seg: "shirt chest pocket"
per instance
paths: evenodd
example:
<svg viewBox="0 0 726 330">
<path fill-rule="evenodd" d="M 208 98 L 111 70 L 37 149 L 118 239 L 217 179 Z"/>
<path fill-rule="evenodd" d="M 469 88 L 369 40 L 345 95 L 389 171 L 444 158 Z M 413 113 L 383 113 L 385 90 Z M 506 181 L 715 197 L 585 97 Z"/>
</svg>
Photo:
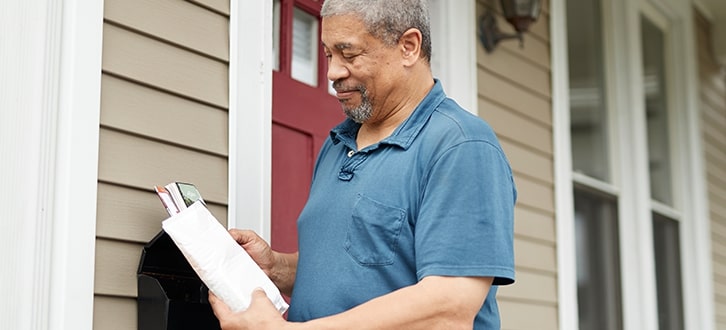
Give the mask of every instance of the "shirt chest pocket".
<svg viewBox="0 0 726 330">
<path fill-rule="evenodd" d="M 405 216 L 405 210 L 387 205 L 362 195 L 358 195 L 349 225 L 345 242 L 345 249 L 352 258 L 361 265 L 372 266 L 389 265 L 393 263 L 398 246 L 398 242 Z"/>
</svg>

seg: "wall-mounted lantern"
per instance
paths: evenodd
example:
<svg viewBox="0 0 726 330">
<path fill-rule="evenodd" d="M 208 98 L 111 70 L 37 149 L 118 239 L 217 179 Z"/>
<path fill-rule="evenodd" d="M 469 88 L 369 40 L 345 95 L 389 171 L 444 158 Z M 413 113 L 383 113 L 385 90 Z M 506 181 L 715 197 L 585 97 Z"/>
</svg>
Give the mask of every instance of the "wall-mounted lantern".
<svg viewBox="0 0 726 330">
<path fill-rule="evenodd" d="M 507 34 L 500 31 L 497 24 L 496 18 L 489 9 L 479 20 L 479 37 L 482 44 L 487 52 L 492 52 L 500 40 L 516 38 L 520 40 L 520 46 L 523 46 L 523 33 L 528 31 L 530 25 L 537 20 L 541 8 L 541 4 L 540 0 L 501 0 L 501 6 L 505 18 L 514 28 L 517 34 Z"/>
</svg>

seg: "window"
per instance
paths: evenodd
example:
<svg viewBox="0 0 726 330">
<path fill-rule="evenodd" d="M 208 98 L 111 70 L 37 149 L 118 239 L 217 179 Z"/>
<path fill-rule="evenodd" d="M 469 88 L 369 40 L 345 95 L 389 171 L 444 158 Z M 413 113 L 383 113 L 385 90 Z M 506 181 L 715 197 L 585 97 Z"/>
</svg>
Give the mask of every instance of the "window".
<svg viewBox="0 0 726 330">
<path fill-rule="evenodd" d="M 684 183 L 679 181 L 678 162 L 683 156 L 676 143 L 679 131 L 673 121 L 679 110 L 679 95 L 672 77 L 674 52 L 669 46 L 673 25 L 663 12 L 652 7 L 647 0 L 566 0 L 568 50 L 570 139 L 574 212 L 575 264 L 577 278 L 578 320 L 580 329 L 623 329 L 636 324 L 657 324 L 660 330 L 685 329 L 684 299 L 681 252 L 681 227 L 683 223 Z M 617 8 L 639 14 L 630 16 L 614 14 Z M 624 318 L 624 309 L 629 312 L 630 322 Z"/>
<path fill-rule="evenodd" d="M 657 296 L 658 302 L 658 312 L 659 328 L 663 330 L 675 330 L 684 329 L 683 301 L 681 285 L 680 238 L 679 226 L 677 222 L 653 212 L 653 227 L 656 273 Z"/>
<path fill-rule="evenodd" d="M 578 302 L 578 309 L 580 325 L 580 329 L 621 329 L 620 287 L 619 262 L 617 209 L 616 202 L 613 198 L 597 193 L 590 192 L 585 189 L 577 189 L 575 195 L 575 219 Z"/>
<path fill-rule="evenodd" d="M 318 34 L 318 19 L 295 6 L 293 13 L 292 68 L 292 77 L 297 80 L 308 84 L 316 87 L 318 78 L 317 74 L 318 52 L 319 45 Z"/>
<path fill-rule="evenodd" d="M 567 4 L 569 76 L 570 94 L 570 125 L 575 216 L 575 233 L 579 329 L 613 330 L 622 328 L 622 316 L 618 221 L 618 191 L 613 181 L 608 102 L 605 68 L 601 4 L 599 0 L 569 0 Z"/>
<path fill-rule="evenodd" d="M 645 108 L 648 154 L 648 169 L 649 173 L 652 211 L 652 220 L 656 275 L 656 289 L 657 295 L 659 328 L 663 330 L 683 329 L 683 314 L 681 284 L 679 211 L 674 208 L 673 183 L 674 185 L 670 144 L 671 132 L 669 120 L 668 81 L 666 66 L 667 61 L 666 40 L 663 30 L 646 16 L 641 16 L 641 42 L 643 69 L 643 99 Z"/>
</svg>

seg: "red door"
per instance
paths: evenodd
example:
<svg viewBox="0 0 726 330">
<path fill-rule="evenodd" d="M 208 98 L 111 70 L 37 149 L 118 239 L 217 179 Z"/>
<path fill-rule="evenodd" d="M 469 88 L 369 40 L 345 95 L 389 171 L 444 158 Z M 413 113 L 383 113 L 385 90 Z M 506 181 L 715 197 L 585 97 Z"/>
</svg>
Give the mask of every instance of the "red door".
<svg viewBox="0 0 726 330">
<path fill-rule="evenodd" d="M 332 127 L 343 120 L 344 116 L 338 101 L 328 91 L 328 81 L 326 77 L 327 63 L 320 42 L 320 19 L 319 15 L 323 0 L 275 0 L 275 23 L 277 28 L 275 42 L 277 64 L 273 76 L 272 131 L 272 199 L 271 222 L 272 245 L 274 249 L 284 252 L 297 252 L 297 241 L 296 220 L 307 199 L 314 163 L 319 150 Z"/>
</svg>

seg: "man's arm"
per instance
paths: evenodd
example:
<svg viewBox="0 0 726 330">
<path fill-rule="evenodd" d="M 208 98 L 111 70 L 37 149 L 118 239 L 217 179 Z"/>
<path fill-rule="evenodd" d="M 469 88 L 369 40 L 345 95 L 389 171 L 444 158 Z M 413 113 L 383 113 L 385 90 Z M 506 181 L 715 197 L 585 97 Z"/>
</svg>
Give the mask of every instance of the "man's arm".
<svg viewBox="0 0 726 330">
<path fill-rule="evenodd" d="M 292 253 L 282 253 L 273 251 L 276 260 L 275 266 L 268 275 L 282 293 L 288 296 L 291 296 L 294 285 L 298 259 L 298 252 Z"/>
<path fill-rule="evenodd" d="M 457 329 L 472 329 L 474 319 L 481 308 L 492 284 L 493 278 L 473 277 L 452 277 L 428 276 L 415 285 L 403 288 L 383 296 L 373 299 L 350 310 L 336 315 L 311 321 L 300 325 L 300 329 Z"/>
<path fill-rule="evenodd" d="M 288 323 L 283 319 L 262 291 L 255 292 L 249 310 L 233 314 L 226 305 L 214 296 L 210 297 L 210 301 L 223 329 L 279 329 L 300 330 L 313 329 L 317 330 L 334 329 L 471 329 L 476 315 L 485 301 L 493 280 L 491 277 L 452 277 L 428 276 L 418 283 L 376 298 L 347 311 L 331 316 L 302 323 Z"/>
</svg>

